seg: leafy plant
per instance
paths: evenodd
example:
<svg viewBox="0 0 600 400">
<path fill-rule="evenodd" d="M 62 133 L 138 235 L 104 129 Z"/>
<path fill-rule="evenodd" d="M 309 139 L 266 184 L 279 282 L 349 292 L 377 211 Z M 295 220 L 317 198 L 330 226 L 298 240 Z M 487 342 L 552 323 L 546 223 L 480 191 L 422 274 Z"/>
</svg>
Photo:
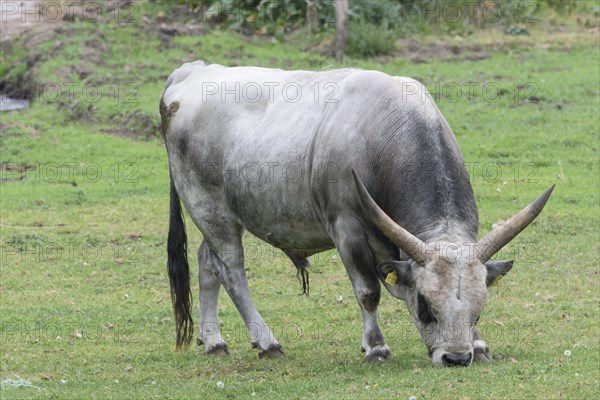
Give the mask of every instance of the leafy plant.
<svg viewBox="0 0 600 400">
<path fill-rule="evenodd" d="M 373 56 L 390 53 L 394 48 L 396 36 L 393 31 L 389 29 L 387 24 L 383 23 L 379 26 L 364 20 L 352 20 L 349 24 L 348 32 L 347 53 L 354 56 Z"/>
</svg>

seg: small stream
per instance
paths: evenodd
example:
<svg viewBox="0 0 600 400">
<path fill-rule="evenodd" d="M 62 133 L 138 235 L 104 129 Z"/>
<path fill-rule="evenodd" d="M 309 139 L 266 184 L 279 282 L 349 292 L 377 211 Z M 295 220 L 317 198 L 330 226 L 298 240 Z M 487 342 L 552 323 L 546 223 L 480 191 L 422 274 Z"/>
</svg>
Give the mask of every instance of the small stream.
<svg viewBox="0 0 600 400">
<path fill-rule="evenodd" d="M 30 104 L 29 100 L 16 99 L 0 94 L 0 112 L 4 111 L 8 111 L 19 110 L 28 108 Z"/>
</svg>

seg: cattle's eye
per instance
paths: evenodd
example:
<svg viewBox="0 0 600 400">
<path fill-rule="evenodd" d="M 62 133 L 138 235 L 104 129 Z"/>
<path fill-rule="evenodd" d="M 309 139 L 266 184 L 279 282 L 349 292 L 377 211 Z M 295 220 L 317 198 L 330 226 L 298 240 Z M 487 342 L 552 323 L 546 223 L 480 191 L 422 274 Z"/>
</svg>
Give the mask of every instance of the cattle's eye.
<svg viewBox="0 0 600 400">
<path fill-rule="evenodd" d="M 419 320 L 424 324 L 429 324 L 433 322 L 437 322 L 430 309 L 429 305 L 424 296 L 419 292 L 417 298 L 418 316 Z"/>
</svg>

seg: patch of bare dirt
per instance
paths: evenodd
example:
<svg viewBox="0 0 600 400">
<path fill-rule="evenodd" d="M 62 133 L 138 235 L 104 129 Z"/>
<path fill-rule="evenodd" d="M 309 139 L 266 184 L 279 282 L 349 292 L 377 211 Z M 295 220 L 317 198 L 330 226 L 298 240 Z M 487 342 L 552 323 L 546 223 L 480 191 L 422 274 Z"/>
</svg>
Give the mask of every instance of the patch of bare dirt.
<svg viewBox="0 0 600 400">
<path fill-rule="evenodd" d="M 15 136 L 19 135 L 10 131 L 19 130 L 27 134 L 31 138 L 35 138 L 39 137 L 39 132 L 31 126 L 24 123 L 18 122 L 0 122 L 0 138 Z"/>
<path fill-rule="evenodd" d="M 140 233 L 136 232 L 127 232 L 123 234 L 126 239 L 135 241 L 140 239 L 144 236 Z"/>
<path fill-rule="evenodd" d="M 206 32 L 207 28 L 200 25 L 194 24 L 183 24 L 183 25 L 175 23 L 161 23 L 158 27 L 159 38 L 164 41 L 170 41 L 174 37 L 180 35 L 199 35 Z"/>
<path fill-rule="evenodd" d="M 70 82 L 72 75 L 77 75 L 82 80 L 89 76 L 93 72 L 90 66 L 82 64 L 74 64 L 76 65 L 71 65 L 59 67 L 54 70 L 60 81 L 65 82 Z"/>
<path fill-rule="evenodd" d="M 149 115 L 145 114 L 138 110 L 136 110 L 126 115 L 118 125 L 110 128 L 105 128 L 101 129 L 102 133 L 128 138 L 144 139 L 148 140 L 156 136 L 159 131 L 159 127 L 157 123 L 155 123 Z"/>
<path fill-rule="evenodd" d="M 173 39 L 177 36 L 184 35 L 191 35 L 198 36 L 207 32 L 208 28 L 199 24 L 195 23 L 167 22 L 161 22 L 157 24 L 156 22 L 147 17 L 143 17 L 142 22 L 144 25 L 144 32 L 149 35 L 156 35 L 161 42 L 162 47 L 169 48 Z"/>
<path fill-rule="evenodd" d="M 22 173 L 36 169 L 37 168 L 33 165 L 22 163 L 14 163 L 4 162 L 0 164 L 0 170 L 5 171 L 12 171 Z"/>
<path fill-rule="evenodd" d="M 180 35 L 200 35 L 208 32 L 209 28 L 204 22 L 204 18 L 202 14 L 202 7 L 193 10 L 189 5 L 182 4 L 178 5 L 171 4 L 166 11 L 160 11 L 155 15 L 150 16 L 146 15 L 142 16 L 141 21 L 144 33 L 150 35 L 156 35 L 160 40 L 163 47 L 169 48 L 173 39 Z"/>
<path fill-rule="evenodd" d="M 463 44 L 465 45 L 452 44 L 442 41 L 436 41 L 432 43 L 421 43 L 416 40 L 411 38 L 401 39 L 397 42 L 396 49 L 392 54 L 381 56 L 377 58 L 380 62 L 398 58 L 406 59 L 415 64 L 426 63 L 434 59 L 439 59 L 449 61 L 462 61 L 466 60 L 475 61 L 483 60 L 489 58 L 491 49 L 485 49 L 482 45 L 476 44 Z"/>
<path fill-rule="evenodd" d="M 52 29 L 62 20 L 58 20 L 51 21 L 52 15 L 45 16 L 41 13 L 51 0 L 25 0 L 10 2 L 2 0 L 3 4 L 0 8 L 0 19 L 2 22 L 2 28 L 0 31 L 0 47 L 3 51 L 5 46 L 25 32 L 35 27 L 44 27 L 47 29 Z M 34 12 L 39 9 L 38 13 Z"/>
<path fill-rule="evenodd" d="M 62 19 L 56 18 L 56 14 L 44 14 L 45 7 L 54 4 L 47 0 L 25 0 L 18 2 L 5 2 L 0 9 L 0 19 L 2 23 L 2 29 L 0 29 L 0 53 L 9 54 L 17 46 L 28 50 L 28 55 L 26 61 L 26 73 L 16 81 L 8 80 L 0 81 L 0 92 L 6 95 L 20 99 L 24 98 L 30 100 L 35 94 L 34 87 L 35 66 L 41 61 L 50 57 L 59 50 L 60 46 L 55 45 L 49 55 L 36 50 L 41 44 L 52 40 L 64 26 Z"/>
<path fill-rule="evenodd" d="M 28 171 L 35 171 L 37 166 L 33 165 L 24 163 L 4 162 L 0 164 L 0 174 L 1 176 L 0 181 L 4 183 L 9 182 L 17 182 L 26 180 L 26 175 Z"/>
</svg>

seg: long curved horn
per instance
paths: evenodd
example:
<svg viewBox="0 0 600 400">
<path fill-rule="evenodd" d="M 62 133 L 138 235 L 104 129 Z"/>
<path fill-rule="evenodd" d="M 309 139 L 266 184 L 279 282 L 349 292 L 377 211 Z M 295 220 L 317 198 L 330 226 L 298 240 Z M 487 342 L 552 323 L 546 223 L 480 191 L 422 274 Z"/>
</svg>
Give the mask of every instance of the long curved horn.
<svg viewBox="0 0 600 400">
<path fill-rule="evenodd" d="M 484 263 L 515 237 L 524 229 L 539 215 L 549 198 L 555 186 L 553 185 L 543 193 L 539 198 L 516 214 L 511 218 L 488 234 L 478 242 L 476 254 L 480 262 Z"/>
<path fill-rule="evenodd" d="M 354 170 L 352 168 L 352 173 L 360 199 L 361 206 L 363 211 L 375 226 L 389 239 L 401 249 L 419 265 L 424 266 L 427 262 L 427 248 L 425 243 L 397 224 L 377 205 Z"/>
</svg>

